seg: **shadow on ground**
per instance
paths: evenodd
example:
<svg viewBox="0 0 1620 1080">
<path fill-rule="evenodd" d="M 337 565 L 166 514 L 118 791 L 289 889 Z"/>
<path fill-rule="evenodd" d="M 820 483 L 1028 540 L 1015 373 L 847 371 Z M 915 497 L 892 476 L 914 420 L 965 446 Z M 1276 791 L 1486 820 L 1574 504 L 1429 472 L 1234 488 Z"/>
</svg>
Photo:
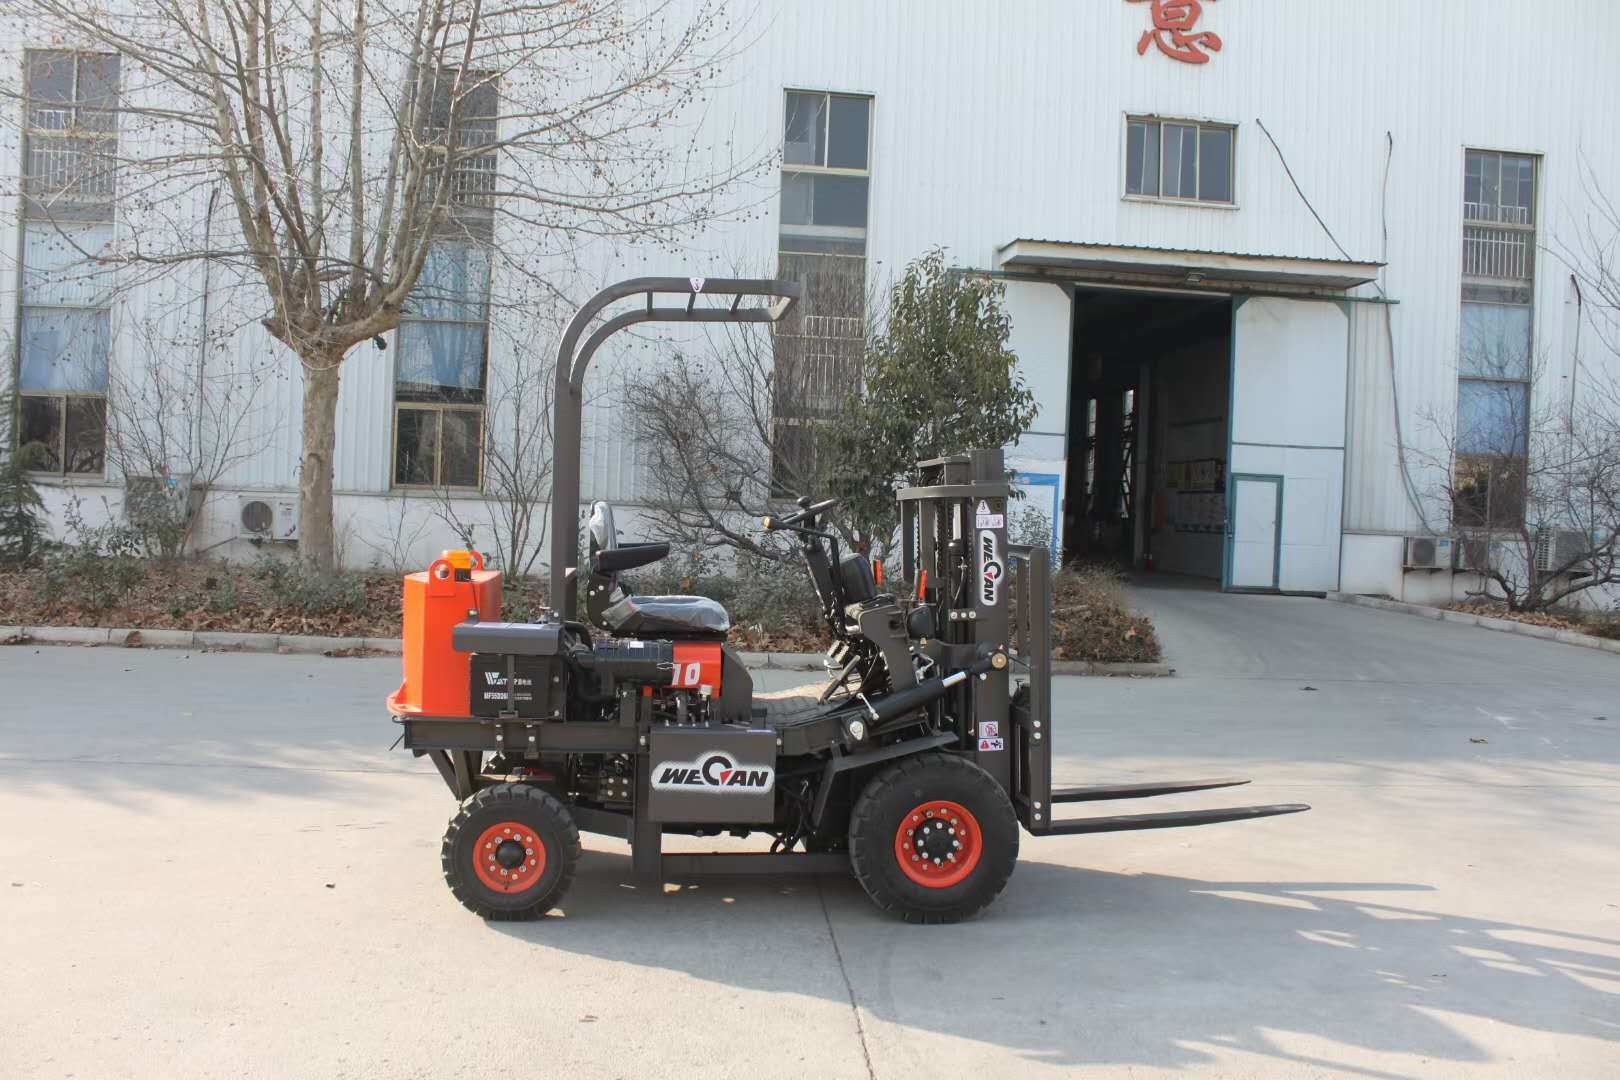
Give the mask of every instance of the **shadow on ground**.
<svg viewBox="0 0 1620 1080">
<path fill-rule="evenodd" d="M 1491 1058 L 1459 1028 L 1468 1019 L 1612 1041 L 1620 1055 L 1620 939 L 1444 914 L 1422 906 L 1434 891 L 1422 884 L 1337 881 L 1299 882 L 1209 881 L 1153 874 L 1117 874 L 1024 860 L 1006 894 L 980 920 L 951 927 L 909 927 L 876 913 L 853 880 L 712 880 L 651 895 L 630 885 L 628 857 L 588 852 L 564 910 L 539 923 L 489 924 L 490 933 L 599 960 L 677 970 L 698 981 L 785 995 L 847 993 L 839 980 L 812 979 L 791 964 L 772 962 L 776 943 L 807 934 L 833 934 L 854 997 L 867 1015 L 922 1031 L 994 1044 L 1048 1065 L 1127 1064 L 1176 1067 L 1209 1063 L 1216 1051 L 1240 1051 L 1304 1067 L 1331 1067 L 1368 1076 L 1396 1075 L 1291 1048 L 1301 1043 L 1467 1064 Z M 827 919 L 817 927 L 804 919 L 803 896 L 815 895 Z"/>
</svg>

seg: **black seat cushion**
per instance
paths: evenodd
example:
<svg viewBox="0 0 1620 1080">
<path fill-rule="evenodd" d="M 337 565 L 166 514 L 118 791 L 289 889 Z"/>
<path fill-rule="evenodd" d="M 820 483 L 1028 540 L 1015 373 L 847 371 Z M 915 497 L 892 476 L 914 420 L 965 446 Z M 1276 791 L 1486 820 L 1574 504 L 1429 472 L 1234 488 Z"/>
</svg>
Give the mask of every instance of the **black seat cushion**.
<svg viewBox="0 0 1620 1080">
<path fill-rule="evenodd" d="M 723 634 L 730 629 L 729 615 L 719 602 L 704 597 L 671 595 L 626 595 L 616 601 L 603 612 L 604 619 L 613 631 L 625 633 Z"/>
</svg>

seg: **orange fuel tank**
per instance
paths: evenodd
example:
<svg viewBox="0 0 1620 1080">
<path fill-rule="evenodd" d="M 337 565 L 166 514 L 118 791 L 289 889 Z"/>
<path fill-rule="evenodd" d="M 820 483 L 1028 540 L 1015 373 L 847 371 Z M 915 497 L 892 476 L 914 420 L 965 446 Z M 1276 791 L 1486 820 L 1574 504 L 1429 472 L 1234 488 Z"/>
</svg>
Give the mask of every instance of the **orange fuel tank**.
<svg viewBox="0 0 1620 1080">
<path fill-rule="evenodd" d="M 465 716 L 470 710 L 469 656 L 452 648 L 452 628 L 472 616 L 489 622 L 500 619 L 502 574 L 496 570 L 485 570 L 482 556 L 476 551 L 446 551 L 424 572 L 405 575 L 403 599 L 403 685 L 387 699 L 390 711 L 396 715 Z"/>
</svg>

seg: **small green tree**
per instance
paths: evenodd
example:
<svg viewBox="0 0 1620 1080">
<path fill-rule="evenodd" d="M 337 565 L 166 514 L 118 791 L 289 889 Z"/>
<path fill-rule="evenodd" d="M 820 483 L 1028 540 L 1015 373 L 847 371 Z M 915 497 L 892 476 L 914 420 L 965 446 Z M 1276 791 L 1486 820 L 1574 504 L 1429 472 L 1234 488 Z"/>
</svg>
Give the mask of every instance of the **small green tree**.
<svg viewBox="0 0 1620 1080">
<path fill-rule="evenodd" d="M 45 536 L 44 505 L 29 471 L 37 455 L 38 447 L 32 443 L 14 447 L 13 435 L 18 407 L 17 395 L 13 392 L 0 399 L 0 482 L 0 568 L 13 569 L 31 566 L 37 559 Z"/>
<path fill-rule="evenodd" d="M 1039 408 L 1018 371 L 1016 355 L 1007 347 L 1011 324 L 1003 305 L 1005 287 L 991 278 L 949 270 L 942 250 L 935 248 L 911 263 L 891 291 L 885 329 L 869 342 L 862 361 L 862 379 L 829 437 L 837 463 L 831 482 L 849 520 L 884 550 L 897 527 L 896 486 L 918 482 L 916 463 L 932 457 L 1006 445 L 1027 431 Z"/>
</svg>

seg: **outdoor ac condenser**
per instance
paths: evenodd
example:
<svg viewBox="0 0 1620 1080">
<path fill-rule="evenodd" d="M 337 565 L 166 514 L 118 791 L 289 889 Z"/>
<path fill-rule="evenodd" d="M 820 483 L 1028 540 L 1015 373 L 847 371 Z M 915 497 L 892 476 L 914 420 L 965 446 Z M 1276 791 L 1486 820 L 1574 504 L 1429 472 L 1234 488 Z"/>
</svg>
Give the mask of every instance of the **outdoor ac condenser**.
<svg viewBox="0 0 1620 1080">
<path fill-rule="evenodd" d="M 1575 561 L 1590 551 L 1592 546 L 1590 538 L 1582 530 L 1568 529 L 1542 529 L 1536 534 L 1534 554 L 1535 570 L 1545 573 L 1568 566 L 1571 574 L 1585 574 L 1591 572 L 1584 565 Z"/>
<path fill-rule="evenodd" d="M 240 497 L 238 519 L 241 536 L 258 541 L 296 542 L 298 534 L 298 499 L 282 496 L 245 495 Z"/>
<path fill-rule="evenodd" d="M 1449 570 L 1453 566 L 1453 542 L 1449 537 L 1406 537 L 1403 565 L 1406 569 Z"/>
</svg>

